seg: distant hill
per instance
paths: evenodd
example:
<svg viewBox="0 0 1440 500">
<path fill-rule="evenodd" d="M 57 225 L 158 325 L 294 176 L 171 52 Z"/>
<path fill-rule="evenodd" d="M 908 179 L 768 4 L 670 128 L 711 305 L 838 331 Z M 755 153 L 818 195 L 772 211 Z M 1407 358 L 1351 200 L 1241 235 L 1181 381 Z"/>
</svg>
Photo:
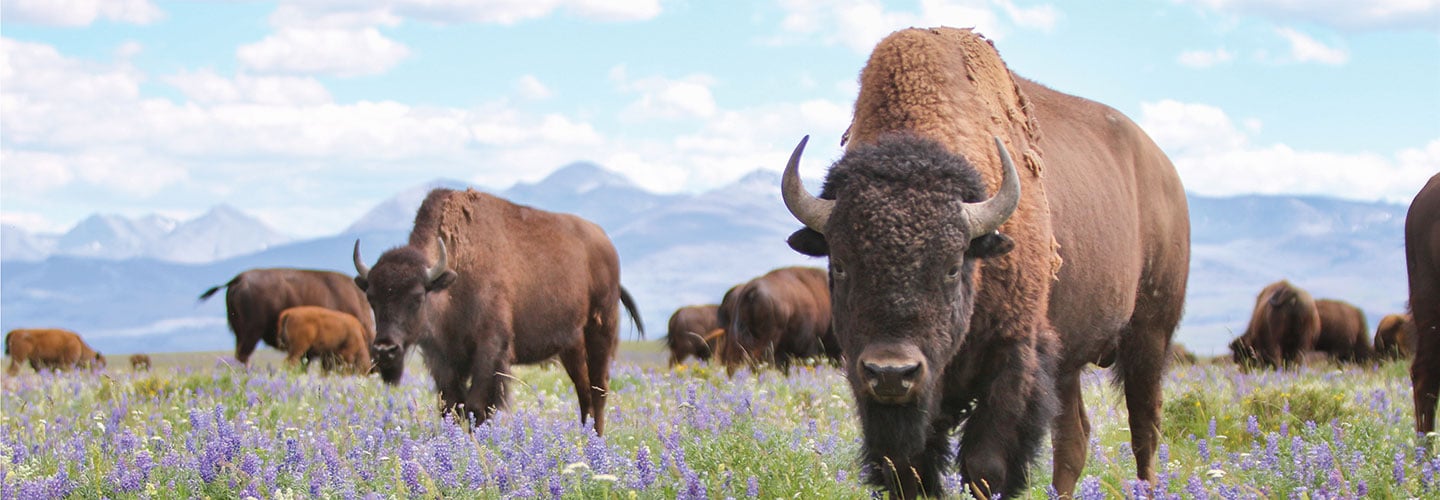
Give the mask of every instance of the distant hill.
<svg viewBox="0 0 1440 500">
<path fill-rule="evenodd" d="M 4 230 L 5 258 L 0 264 L 0 329 L 24 326 L 62 326 L 78 330 L 104 352 L 233 350 L 233 338 L 225 325 L 223 297 L 197 304 L 196 297 L 207 287 L 222 284 L 242 270 L 258 267 L 298 267 L 353 272 L 349 251 L 358 238 L 369 260 L 406 240 L 416 208 L 433 187 L 467 188 L 464 182 L 440 179 L 406 189 L 379 204 L 335 236 L 272 244 L 222 257 L 240 242 L 223 239 L 245 218 L 236 209 L 221 207 L 195 220 L 176 224 L 159 238 L 146 239 L 163 221 L 119 221 L 99 215 L 74 241 L 95 242 L 94 254 L 68 255 L 59 241 Z M 1191 195 L 1192 259 L 1186 314 L 1177 339 L 1201 354 L 1219 354 L 1231 337 L 1245 326 L 1256 292 L 1267 283 L 1286 277 L 1319 297 L 1341 298 L 1364 308 L 1372 328 L 1382 315 L 1403 309 L 1406 291 L 1402 231 L 1405 206 L 1314 197 L 1267 196 L 1207 197 Z M 517 185 L 502 191 L 483 189 L 515 201 L 550 210 L 576 213 L 602 225 L 615 243 L 622 259 L 622 282 L 635 296 L 652 339 L 661 339 L 670 312 L 685 304 L 716 302 L 731 285 L 783 265 L 825 266 L 825 260 L 805 257 L 790 250 L 783 241 L 798 226 L 784 209 L 779 196 L 779 173 L 758 170 L 729 185 L 695 195 L 669 195 L 646 192 L 622 176 L 590 163 L 575 163 L 560 169 L 538 183 Z M 636 334 L 627 323 L 621 333 L 631 339 Z M 130 251 L 144 256 L 110 258 Z M 187 244 L 162 245 L 168 237 Z"/>
<path fill-rule="evenodd" d="M 59 235 L 32 234 L 18 227 L 7 225 L 2 228 L 4 237 L 0 241 L 0 261 L 38 261 L 53 255 L 114 260 L 145 258 L 174 262 L 201 263 L 257 252 L 292 239 L 270 227 L 258 219 L 228 205 L 218 205 L 197 218 L 184 222 L 156 215 L 133 218 L 110 214 L 95 214 L 81 221 L 68 231 Z"/>
</svg>

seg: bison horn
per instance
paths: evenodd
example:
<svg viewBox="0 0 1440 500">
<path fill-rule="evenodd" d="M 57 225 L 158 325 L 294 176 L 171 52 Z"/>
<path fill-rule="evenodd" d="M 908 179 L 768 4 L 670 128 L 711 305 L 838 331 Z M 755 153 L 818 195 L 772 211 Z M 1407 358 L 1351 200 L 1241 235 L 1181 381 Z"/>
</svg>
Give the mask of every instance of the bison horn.
<svg viewBox="0 0 1440 500">
<path fill-rule="evenodd" d="M 446 246 L 441 238 L 437 237 L 438 249 L 438 256 L 436 264 L 427 271 L 427 283 L 432 282 L 448 271 Z"/>
<path fill-rule="evenodd" d="M 360 240 L 357 239 L 354 246 L 353 257 L 354 264 L 359 277 L 363 279 L 368 279 L 369 267 L 364 264 L 360 252 Z"/>
<path fill-rule="evenodd" d="M 810 195 L 805 189 L 798 173 L 799 162 L 808 139 L 808 134 L 799 143 L 791 155 L 784 172 L 782 179 L 782 196 L 788 210 L 801 222 L 810 229 L 823 234 L 835 202 L 831 200 L 826 200 Z"/>
<path fill-rule="evenodd" d="M 963 212 L 971 232 L 971 237 L 977 237 L 996 231 L 1017 209 L 1020 198 L 1020 186 L 1017 172 L 1009 154 L 1000 138 L 994 138 L 1001 161 L 1004 176 L 1000 190 L 993 197 L 984 201 L 964 204 Z"/>
</svg>

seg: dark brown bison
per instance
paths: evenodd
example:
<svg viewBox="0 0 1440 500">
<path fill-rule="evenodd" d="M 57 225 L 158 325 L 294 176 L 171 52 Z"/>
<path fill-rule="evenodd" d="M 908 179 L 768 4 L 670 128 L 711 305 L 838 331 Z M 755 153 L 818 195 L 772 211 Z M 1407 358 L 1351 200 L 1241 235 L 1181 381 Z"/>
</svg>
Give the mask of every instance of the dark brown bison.
<svg viewBox="0 0 1440 500">
<path fill-rule="evenodd" d="M 1367 323 L 1363 312 L 1358 307 L 1342 301 L 1330 299 L 1315 300 L 1315 304 L 1320 320 L 1320 328 L 1313 349 L 1324 353 L 1336 362 L 1361 364 L 1370 362 L 1373 356 Z"/>
<path fill-rule="evenodd" d="M 1435 415 L 1437 404 L 1437 395 L 1440 391 L 1440 174 L 1433 175 L 1413 200 L 1408 210 L 1405 225 L 1405 249 L 1409 290 L 1409 307 L 1416 331 L 1415 353 L 1411 363 L 1411 372 L 1417 432 L 1427 433 L 1435 430 Z"/>
<path fill-rule="evenodd" d="M 1198 356 L 1186 348 L 1183 344 L 1173 341 L 1170 347 L 1171 362 L 1181 364 L 1192 365 L 1199 362 Z"/>
<path fill-rule="evenodd" d="M 1189 263 L 1189 213 L 1182 185 L 1170 161 L 1137 125 L 1112 108 L 1050 89 L 1012 74 L 988 41 L 968 29 L 904 29 L 879 42 L 863 71 L 845 155 L 831 167 L 819 198 L 806 193 L 797 173 L 803 140 L 787 166 L 782 187 L 787 208 L 807 227 L 790 236 L 790 246 L 805 255 L 828 255 L 834 320 L 863 430 L 862 450 L 870 481 L 900 498 L 942 494 L 940 471 L 953 459 L 976 496 L 1020 494 L 1046 431 L 1053 430 L 1054 486 L 1062 496 L 1072 493 L 1088 453 L 1089 428 L 1078 375 L 1091 363 L 1111 367 L 1125 392 L 1138 476 L 1153 482 L 1161 405 L 1161 381 L 1171 339 L 1181 316 Z M 961 428 L 959 455 L 953 455 L 949 435 Z M 1021 172 L 1010 162 L 1007 147 L 1019 152 Z"/>
<path fill-rule="evenodd" d="M 227 321 L 236 338 L 236 360 L 247 364 L 258 342 L 263 341 L 273 347 L 279 347 L 276 336 L 279 316 L 283 310 L 298 306 L 317 306 L 348 313 L 358 318 L 366 328 L 368 341 L 373 339 L 374 326 L 371 310 L 363 293 L 356 289 L 351 278 L 343 274 L 329 271 L 276 268 L 272 269 L 253 269 L 240 273 L 225 285 L 210 288 L 198 298 L 203 301 L 215 294 L 223 286 L 226 290 Z"/>
<path fill-rule="evenodd" d="M 601 227 L 576 216 L 543 211 L 473 190 L 432 190 L 419 208 L 408 245 L 386 251 L 372 268 L 365 267 L 357 241 L 353 257 L 358 276 L 355 281 L 376 311 L 377 333 L 374 342 L 377 368 L 387 382 L 396 383 L 402 374 L 404 355 L 411 346 L 419 346 L 442 399 L 443 413 L 461 409 L 478 424 L 507 403 L 506 382 L 512 363 L 531 364 L 558 355 L 576 389 L 582 423 L 591 416 L 597 433 L 603 434 L 610 365 L 618 343 L 619 305 L 622 300 L 643 335 L 643 328 L 631 296 L 619 286 L 619 257 Z"/>
<path fill-rule="evenodd" d="M 323 371 L 328 373 L 339 366 L 349 373 L 364 374 L 370 372 L 371 362 L 367 329 L 356 317 L 351 314 L 316 306 L 298 306 L 282 310 L 278 321 L 277 332 L 278 347 L 287 352 L 286 362 L 293 367 L 301 364 L 302 359 L 321 358 Z"/>
<path fill-rule="evenodd" d="M 4 351 L 11 359 L 7 371 L 8 376 L 16 376 L 21 368 L 21 363 L 28 363 L 37 373 L 43 369 L 64 370 L 80 367 L 94 368 L 106 366 L 105 358 L 86 344 L 78 334 L 72 331 L 61 329 L 16 329 L 6 333 Z"/>
<path fill-rule="evenodd" d="M 1382 359 L 1408 359 L 1415 351 L 1416 337 L 1413 320 L 1408 314 L 1390 314 L 1383 317 L 1378 325 L 1373 343 L 1374 353 Z"/>
<path fill-rule="evenodd" d="M 744 363 L 769 363 L 786 372 L 796 359 L 825 357 L 839 361 L 840 347 L 831 327 L 829 288 L 824 270 L 805 267 L 788 267 L 771 271 L 733 289 L 733 309 L 729 309 L 729 322 L 723 325 L 726 329 L 725 366 L 732 368 Z"/>
<path fill-rule="evenodd" d="M 676 310 L 669 319 L 667 334 L 664 341 L 669 352 L 669 366 L 674 366 L 684 362 L 689 356 L 704 361 L 709 361 L 714 353 L 716 343 L 723 334 L 717 318 L 718 304 L 684 306 Z"/>
<path fill-rule="evenodd" d="M 129 359 L 132 369 L 136 371 L 143 370 L 149 370 L 151 367 L 151 360 L 149 356 L 145 354 L 132 354 Z"/>
<path fill-rule="evenodd" d="M 1249 366 L 1256 365 L 1268 368 L 1291 366 L 1301 364 L 1307 352 L 1313 350 L 1320 333 L 1321 319 L 1314 300 L 1308 292 L 1283 280 L 1268 285 L 1258 294 L 1249 323 L 1244 333 L 1230 344 L 1233 360 L 1238 364 Z"/>
</svg>

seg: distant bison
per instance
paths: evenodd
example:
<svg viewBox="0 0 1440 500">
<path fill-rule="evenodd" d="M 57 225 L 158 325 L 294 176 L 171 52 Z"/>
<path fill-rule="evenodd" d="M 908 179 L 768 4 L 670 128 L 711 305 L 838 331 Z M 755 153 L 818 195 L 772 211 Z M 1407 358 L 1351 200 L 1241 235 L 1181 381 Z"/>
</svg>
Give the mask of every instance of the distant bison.
<svg viewBox="0 0 1440 500">
<path fill-rule="evenodd" d="M 145 354 L 132 354 L 129 358 L 132 370 L 149 370 L 151 367 L 151 360 L 149 356 Z"/>
<path fill-rule="evenodd" d="M 718 304 L 684 306 L 676 310 L 669 319 L 667 334 L 664 341 L 669 352 L 669 366 L 674 366 L 684 362 L 689 356 L 704 361 L 709 361 L 714 353 L 715 345 L 722 333 L 717 316 Z"/>
<path fill-rule="evenodd" d="M 1314 300 L 1308 292 L 1283 280 L 1266 286 L 1257 297 L 1249 324 L 1244 333 L 1230 344 L 1233 359 L 1237 364 L 1248 365 L 1254 363 L 1270 368 L 1301 364 L 1307 352 L 1313 350 L 1321 328 L 1321 319 Z"/>
<path fill-rule="evenodd" d="M 371 362 L 366 329 L 357 318 L 350 314 L 316 306 L 297 306 L 282 311 L 278 320 L 277 335 L 278 346 L 288 353 L 286 361 L 291 366 L 299 365 L 303 359 L 321 357 L 323 370 L 327 372 L 338 367 L 346 368 L 349 373 L 362 374 L 369 373 Z"/>
<path fill-rule="evenodd" d="M 1322 299 L 1314 301 L 1320 320 L 1320 329 L 1312 349 L 1325 353 L 1334 361 L 1346 363 L 1368 363 L 1373 357 L 1367 323 L 1363 312 L 1358 307 L 1342 301 L 1330 299 Z"/>
<path fill-rule="evenodd" d="M 1189 350 L 1183 344 L 1176 342 L 1172 342 L 1170 349 L 1171 361 L 1175 363 L 1190 365 L 1196 364 L 1199 360 L 1198 356 Z"/>
<path fill-rule="evenodd" d="M 279 347 L 276 335 L 279 316 L 283 310 L 298 306 L 318 306 L 347 313 L 357 317 L 365 328 L 368 342 L 374 338 L 374 326 L 371 310 L 363 293 L 356 289 L 352 279 L 344 274 L 328 271 L 275 268 L 271 269 L 253 269 L 240 273 L 225 285 L 210 288 L 199 297 L 203 301 L 212 296 L 223 286 L 226 290 L 227 320 L 236 338 L 236 360 L 247 364 L 258 342 L 263 341 L 273 347 Z"/>
<path fill-rule="evenodd" d="M 19 374 L 21 363 L 27 362 L 37 372 L 43 369 L 63 370 L 79 367 L 104 367 L 106 363 L 104 357 L 85 343 L 78 334 L 72 331 L 60 329 L 17 329 L 6 333 L 4 352 L 12 358 L 6 373 L 12 376 Z"/>
<path fill-rule="evenodd" d="M 726 330 L 725 365 L 733 367 L 745 362 L 754 363 L 767 362 L 786 372 L 795 359 L 825 357 L 838 362 L 841 349 L 831 326 L 831 305 L 825 270 L 806 267 L 789 267 L 773 270 L 742 285 L 733 292 L 734 308 L 728 324 L 722 325 Z"/>
<path fill-rule="evenodd" d="M 411 346 L 419 346 L 439 393 L 444 414 L 461 410 L 477 424 L 507 403 L 506 385 L 511 363 L 530 364 L 558 355 L 576 389 L 581 422 L 592 416 L 597 434 L 603 434 L 610 368 L 618 344 L 619 306 L 622 301 L 643 335 L 643 327 L 631 297 L 620 285 L 618 255 L 600 226 L 573 215 L 553 213 L 518 204 L 474 190 L 435 189 L 428 194 L 418 211 L 408 245 L 384 252 L 373 267 L 364 265 L 357 240 L 353 260 L 358 275 L 354 280 L 375 310 L 378 328 L 374 343 L 377 368 L 386 382 L 397 383 L 403 373 L 404 355 Z"/>
<path fill-rule="evenodd" d="M 1428 433 L 1435 430 L 1435 417 L 1437 402 L 1440 398 L 1440 173 L 1430 178 L 1413 200 L 1408 210 L 1405 225 L 1405 250 L 1409 291 L 1409 305 L 1416 332 L 1415 354 L 1411 364 L 1411 373 L 1417 432 Z"/>
<path fill-rule="evenodd" d="M 1383 317 L 1377 328 L 1373 343 L 1374 350 L 1377 356 L 1383 359 L 1407 359 L 1414 354 L 1417 339 L 1412 318 L 1407 314 L 1390 314 Z"/>
</svg>

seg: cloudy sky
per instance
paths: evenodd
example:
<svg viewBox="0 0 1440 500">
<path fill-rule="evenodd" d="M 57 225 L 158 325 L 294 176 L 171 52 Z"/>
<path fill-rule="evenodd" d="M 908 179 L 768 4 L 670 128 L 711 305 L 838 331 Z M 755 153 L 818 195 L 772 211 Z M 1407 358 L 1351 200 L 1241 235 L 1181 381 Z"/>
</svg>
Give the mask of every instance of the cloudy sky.
<svg viewBox="0 0 1440 500">
<path fill-rule="evenodd" d="M 874 43 L 895 29 L 913 26 L 973 26 L 993 40 L 1013 71 L 1060 90 L 1110 104 L 1138 121 L 1173 158 L 1188 189 L 1202 194 L 1305 193 L 1404 203 L 1440 168 L 1440 0 L 1112 0 L 1063 3 L 1025 0 L 787 0 L 753 1 L 649 0 L 67 0 L 0 0 L 0 221 L 35 231 L 61 232 L 93 212 L 192 218 L 217 203 L 229 203 L 296 237 L 333 234 L 397 190 L 442 176 L 499 188 L 540 178 L 569 161 L 593 160 L 657 192 L 696 192 L 727 183 L 756 168 L 779 169 L 800 135 L 814 136 L 804 171 L 818 177 L 833 159 L 856 92 L 856 77 Z"/>
</svg>

